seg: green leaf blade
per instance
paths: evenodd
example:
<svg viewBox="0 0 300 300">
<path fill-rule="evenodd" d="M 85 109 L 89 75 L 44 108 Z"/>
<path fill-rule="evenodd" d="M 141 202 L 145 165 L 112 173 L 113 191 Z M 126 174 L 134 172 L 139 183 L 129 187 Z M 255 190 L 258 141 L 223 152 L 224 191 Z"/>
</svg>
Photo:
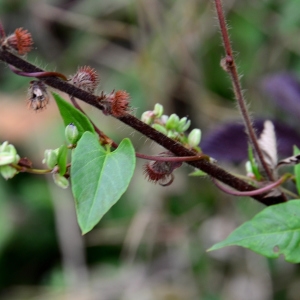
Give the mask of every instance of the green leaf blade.
<svg viewBox="0 0 300 300">
<path fill-rule="evenodd" d="M 68 149 L 66 145 L 62 145 L 59 149 L 58 156 L 58 160 L 57 158 L 58 163 L 57 163 L 59 167 L 59 174 L 63 176 L 66 172 L 67 166 L 67 161 Z"/>
<path fill-rule="evenodd" d="M 114 152 L 106 152 L 99 144 L 97 137 L 90 132 L 86 132 L 79 141 L 72 155 L 71 177 L 73 194 L 75 198 L 78 222 L 83 234 L 89 232 L 100 220 L 103 216 L 120 198 L 127 188 L 133 175 L 135 167 L 135 151 L 129 139 L 124 139 L 119 146 Z"/>
<path fill-rule="evenodd" d="M 79 134 L 80 138 L 82 136 L 84 132 L 88 131 L 94 133 L 95 133 L 95 131 L 94 127 L 89 119 L 81 112 L 72 105 L 65 100 L 59 95 L 55 93 L 52 93 L 53 96 L 56 102 L 64 122 L 65 127 L 71 123 L 72 123 L 77 127 Z"/>
<path fill-rule="evenodd" d="M 291 200 L 288 202 L 271 206 L 266 208 L 255 216 L 253 219 L 245 223 L 234 231 L 223 241 L 216 244 L 207 251 L 211 251 L 219 249 L 228 246 L 233 246 L 233 245 L 245 247 L 255 252 L 270 258 L 276 258 L 283 253 L 286 261 L 294 263 L 300 263 L 300 200 Z"/>
</svg>

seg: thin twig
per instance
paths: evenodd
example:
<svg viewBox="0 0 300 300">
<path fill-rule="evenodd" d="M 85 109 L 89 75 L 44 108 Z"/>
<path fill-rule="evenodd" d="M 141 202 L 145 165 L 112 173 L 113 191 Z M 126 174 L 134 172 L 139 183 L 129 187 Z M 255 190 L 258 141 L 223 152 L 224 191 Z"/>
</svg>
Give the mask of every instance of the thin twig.
<svg viewBox="0 0 300 300">
<path fill-rule="evenodd" d="M 235 191 L 227 188 L 218 182 L 216 179 L 212 178 L 212 180 L 217 187 L 224 192 L 231 195 L 238 196 L 253 196 L 257 195 L 264 194 L 269 191 L 277 187 L 283 183 L 286 179 L 287 178 L 283 177 L 278 180 L 268 185 L 261 188 L 257 189 L 253 191 L 243 192 L 239 191 Z"/>
<path fill-rule="evenodd" d="M 241 114 L 244 121 L 247 132 L 252 145 L 265 172 L 267 176 L 270 181 L 275 181 L 274 177 L 269 167 L 266 163 L 261 150 L 259 146 L 256 134 L 252 124 L 250 116 L 248 112 L 247 105 L 243 95 L 240 81 L 230 41 L 227 27 L 222 6 L 221 0 L 215 0 L 215 4 L 222 36 L 226 56 L 222 61 L 224 65 L 226 70 L 230 75 L 232 82 L 234 92 Z"/>
<path fill-rule="evenodd" d="M 38 175 L 44 174 L 48 174 L 52 172 L 54 170 L 50 169 L 37 169 L 29 168 L 24 166 L 20 166 L 17 164 L 10 164 L 10 166 L 14 168 L 18 171 L 21 172 L 25 172 L 35 174 L 40 174 Z"/>
<path fill-rule="evenodd" d="M 46 71 L 40 72 L 35 72 L 31 73 L 23 72 L 19 70 L 13 66 L 12 65 L 8 65 L 11 71 L 18 75 L 26 77 L 33 77 L 38 78 L 49 77 L 53 76 L 54 77 L 58 77 L 66 81 L 68 80 L 66 76 L 64 74 L 57 72 L 51 72 Z"/>
</svg>

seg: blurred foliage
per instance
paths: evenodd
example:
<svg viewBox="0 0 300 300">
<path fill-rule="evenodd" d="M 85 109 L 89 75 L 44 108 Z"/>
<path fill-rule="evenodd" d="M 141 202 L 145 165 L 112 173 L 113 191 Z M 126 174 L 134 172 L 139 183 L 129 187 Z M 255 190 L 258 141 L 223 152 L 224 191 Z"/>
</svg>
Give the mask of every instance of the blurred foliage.
<svg viewBox="0 0 300 300">
<path fill-rule="evenodd" d="M 171 187 L 156 186 L 143 179 L 142 162 L 138 162 L 134 178 L 127 192 L 91 233 L 81 237 L 76 223 L 74 204 L 69 190 L 63 191 L 54 186 L 50 178 L 21 174 L 9 181 L 0 180 L 0 299 L 137 299 L 272 300 L 299 299 L 299 268 L 280 260 L 270 261 L 244 249 L 230 248 L 211 253 L 204 252 L 213 244 L 223 239 L 236 227 L 262 209 L 261 205 L 249 199 L 231 198 L 217 191 L 208 180 L 186 176 L 193 170 L 186 166 L 176 173 L 176 179 Z M 234 104 L 230 81 L 219 65 L 223 52 L 212 1 L 148 0 L 88 0 L 84 1 L 76 0 L 0 0 L 1 20 L 8 34 L 18 27 L 24 27 L 32 33 L 36 48 L 28 56 L 28 60 L 49 70 L 57 70 L 66 74 L 74 74 L 78 66 L 91 65 L 100 73 L 102 90 L 125 89 L 131 94 L 134 113 L 138 116 L 158 102 L 164 105 L 167 114 L 176 113 L 181 117 L 190 116 L 193 128 L 198 127 L 205 133 L 228 120 L 240 120 Z M 260 80 L 264 75 L 287 70 L 300 74 L 300 26 L 297 0 L 230 0 L 224 2 L 233 43 L 246 96 L 254 115 L 262 117 L 280 116 L 289 119 L 268 102 L 260 90 Z M 35 167 L 44 167 L 41 163 L 45 149 L 59 147 L 63 140 L 64 126 L 53 101 L 41 114 L 26 110 L 26 90 L 30 80 L 13 75 L 3 63 L 0 69 L 1 90 L 0 141 L 7 140 L 15 145 L 20 154 L 33 160 Z M 84 108 L 101 129 L 117 141 L 129 135 L 137 150 L 148 153 L 159 153 L 161 149 L 120 123 L 85 105 Z M 232 171 L 244 172 L 241 166 L 227 166 Z"/>
</svg>

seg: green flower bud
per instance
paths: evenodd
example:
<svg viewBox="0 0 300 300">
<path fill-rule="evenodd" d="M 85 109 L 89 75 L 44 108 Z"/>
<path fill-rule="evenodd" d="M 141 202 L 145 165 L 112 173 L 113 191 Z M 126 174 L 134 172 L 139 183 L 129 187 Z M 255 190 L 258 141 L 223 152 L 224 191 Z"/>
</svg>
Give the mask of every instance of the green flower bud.
<svg viewBox="0 0 300 300">
<path fill-rule="evenodd" d="M 69 183 L 68 179 L 58 173 L 54 173 L 56 174 L 53 174 L 53 177 L 55 184 L 64 189 L 68 188 L 69 184 Z"/>
<path fill-rule="evenodd" d="M 158 131 L 166 135 L 168 134 L 168 132 L 164 126 L 159 124 L 153 124 L 152 127 Z"/>
<path fill-rule="evenodd" d="M 3 166 L 8 165 L 15 162 L 15 157 L 14 155 L 7 152 L 3 152 L 1 153 L 0 154 L 0 166 Z"/>
<path fill-rule="evenodd" d="M 76 143 L 79 139 L 79 132 L 76 126 L 72 123 L 70 123 L 70 124 L 66 126 L 65 131 L 65 137 L 68 143 L 73 144 L 71 145 L 76 144 Z"/>
<path fill-rule="evenodd" d="M 183 132 L 187 130 L 190 126 L 191 125 L 191 121 L 189 120 L 185 117 L 184 117 L 180 119 L 177 129 L 178 132 Z"/>
<path fill-rule="evenodd" d="M 186 118 L 188 117 L 184 117 L 182 118 L 181 118 L 178 124 L 178 129 L 177 127 L 178 130 L 182 128 L 184 126 L 185 126 L 186 123 L 188 119 Z"/>
<path fill-rule="evenodd" d="M 58 152 L 59 148 L 54 150 L 50 149 L 45 150 L 44 157 L 43 161 L 41 162 L 46 163 L 46 165 L 51 169 L 53 169 L 58 162 Z"/>
<path fill-rule="evenodd" d="M 178 136 L 177 132 L 172 131 L 168 131 L 168 132 L 167 136 L 172 139 L 176 139 Z"/>
<path fill-rule="evenodd" d="M 153 122 L 155 116 L 154 115 L 152 111 L 146 111 L 142 114 L 141 119 L 141 121 L 149 125 Z"/>
<path fill-rule="evenodd" d="M 18 163 L 18 162 L 20 159 L 19 155 L 18 155 L 16 150 L 14 146 L 5 141 L 0 147 L 0 166 L 9 165 L 7 164 L 14 163 Z"/>
<path fill-rule="evenodd" d="M 7 179 L 6 180 L 14 177 L 18 172 L 16 169 L 10 166 L 4 165 L 6 166 L 1 166 L 0 168 L 0 172 L 3 178 Z"/>
<path fill-rule="evenodd" d="M 153 112 L 156 118 L 160 118 L 162 116 L 164 109 L 162 105 L 158 103 L 156 104 L 155 104 Z"/>
<path fill-rule="evenodd" d="M 166 124 L 167 120 L 168 122 L 169 116 L 165 115 L 164 115 L 162 115 L 160 119 L 163 124 Z"/>
<path fill-rule="evenodd" d="M 179 124 L 179 118 L 176 114 L 172 114 L 168 119 L 166 123 L 166 127 L 168 130 L 177 129 L 177 128 Z"/>
<path fill-rule="evenodd" d="M 3 142 L 0 146 L 0 152 L 8 152 L 7 149 L 8 144 L 9 146 L 8 141 Z"/>
<path fill-rule="evenodd" d="M 190 125 L 191 125 L 191 121 L 189 120 L 188 120 L 185 125 L 184 127 L 183 125 L 183 129 L 182 127 L 183 132 L 189 129 Z"/>
<path fill-rule="evenodd" d="M 189 133 L 188 138 L 188 144 L 193 148 L 198 146 L 200 142 L 201 138 L 201 130 L 199 129 L 194 129 Z"/>
</svg>

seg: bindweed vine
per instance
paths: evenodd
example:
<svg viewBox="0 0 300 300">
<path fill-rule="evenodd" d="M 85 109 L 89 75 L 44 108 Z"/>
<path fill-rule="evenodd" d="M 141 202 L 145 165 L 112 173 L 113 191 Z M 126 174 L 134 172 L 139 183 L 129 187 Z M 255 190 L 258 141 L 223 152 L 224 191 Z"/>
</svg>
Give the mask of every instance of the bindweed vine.
<svg viewBox="0 0 300 300">
<path fill-rule="evenodd" d="M 295 166 L 295 175 L 286 173 L 278 179 L 277 169 L 281 166 L 299 163 L 299 156 L 295 151 L 295 155 L 278 162 L 276 137 L 272 121 L 265 122 L 263 133 L 258 137 L 251 121 L 250 116 L 243 94 L 220 0 L 215 0 L 216 9 L 226 56 L 221 61 L 221 66 L 230 75 L 236 100 L 248 135 L 249 147 L 247 169 L 247 177 L 236 176 L 219 166 L 216 160 L 201 150 L 201 129 L 197 128 L 190 129 L 191 121 L 186 117 L 181 118 L 176 114 L 166 115 L 162 104 L 157 103 L 152 110 L 145 111 L 139 119 L 132 114 L 133 110 L 130 104 L 130 94 L 126 91 L 117 89 L 107 93 L 103 91 L 95 93 L 100 78 L 95 69 L 89 66 L 79 67 L 73 76 L 67 76 L 58 72 L 46 71 L 26 61 L 23 56 L 32 50 L 33 40 L 31 34 L 23 28 L 17 28 L 12 35 L 7 36 L 1 24 L 0 29 L 0 60 L 6 63 L 15 75 L 36 78 L 29 83 L 27 99 L 27 108 L 44 113 L 52 95 L 58 107 L 65 126 L 65 143 L 53 149 L 45 149 L 43 162 L 46 169 L 34 169 L 29 158 L 20 158 L 15 147 L 5 140 L 0 146 L 0 174 L 7 180 L 22 172 L 28 172 L 41 175 L 51 173 L 55 183 L 62 188 L 69 188 L 70 182 L 75 201 L 78 222 L 83 234 L 87 233 L 100 221 L 103 216 L 120 198 L 126 190 L 133 175 L 137 158 L 149 160 L 143 167 L 146 180 L 165 186 L 173 183 L 175 171 L 186 163 L 201 171 L 201 176 L 210 177 L 217 187 L 225 193 L 237 196 L 249 196 L 268 206 L 276 204 L 285 206 L 283 210 L 287 218 L 297 218 L 293 224 L 300 231 L 300 199 L 293 202 L 293 211 L 299 218 L 292 216 L 288 206 L 290 202 L 281 185 L 288 180 L 294 180 L 299 187 L 300 175 L 299 168 Z M 102 111 L 104 117 L 112 117 L 129 126 L 165 148 L 163 152 L 153 156 L 136 152 L 130 140 L 126 137 L 120 142 L 115 141 L 93 123 L 81 107 L 78 99 L 85 102 Z M 298 255 L 289 255 L 296 250 L 292 246 L 280 247 L 283 251 L 270 255 L 266 248 L 270 247 L 274 248 L 277 244 L 273 240 L 268 244 L 241 244 L 261 254 L 271 257 L 284 253 L 291 262 L 300 262 L 300 249 Z M 244 230 L 239 230 L 237 235 L 233 234 L 235 239 L 249 237 L 249 227 L 256 225 L 256 220 L 246 226 Z M 49 92 L 49 87 L 67 93 L 71 104 L 55 92 Z M 269 226 L 262 226 L 258 234 L 274 234 Z M 270 217 L 276 208 L 271 207 L 262 215 Z M 290 231 L 290 222 L 282 224 L 284 231 Z M 221 245 L 235 244 L 222 242 L 216 249 Z M 259 222 L 264 222 L 259 218 Z"/>
</svg>

